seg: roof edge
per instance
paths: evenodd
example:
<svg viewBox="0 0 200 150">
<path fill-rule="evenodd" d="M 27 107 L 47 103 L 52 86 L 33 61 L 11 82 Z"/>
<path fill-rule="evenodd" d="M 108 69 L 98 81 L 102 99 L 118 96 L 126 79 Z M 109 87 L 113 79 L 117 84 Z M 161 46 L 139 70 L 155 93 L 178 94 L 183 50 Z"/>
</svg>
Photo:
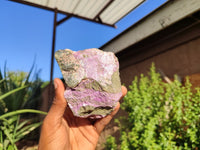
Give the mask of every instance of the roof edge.
<svg viewBox="0 0 200 150">
<path fill-rule="evenodd" d="M 168 1 L 161 6 L 157 9 L 143 18 L 135 24 L 130 27 L 114 38 L 100 47 L 100 49 L 104 50 L 105 51 L 110 51 L 116 53 L 120 52 L 127 48 L 156 33 L 159 31 L 164 29 L 171 25 L 188 16 L 194 13 L 199 10 L 200 10 L 200 1 L 198 0 L 189 0 L 191 1 L 185 0 L 178 1 L 170 0 L 172 1 Z"/>
</svg>

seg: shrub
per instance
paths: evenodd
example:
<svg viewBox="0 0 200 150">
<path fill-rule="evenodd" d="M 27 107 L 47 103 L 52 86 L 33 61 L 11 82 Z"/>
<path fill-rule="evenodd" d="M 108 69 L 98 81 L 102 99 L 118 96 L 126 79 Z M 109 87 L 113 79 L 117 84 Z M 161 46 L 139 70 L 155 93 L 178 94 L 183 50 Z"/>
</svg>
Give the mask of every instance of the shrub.
<svg viewBox="0 0 200 150">
<path fill-rule="evenodd" d="M 105 149 L 108 150 L 116 150 L 117 149 L 117 145 L 114 137 L 110 136 L 106 139 Z"/>
<path fill-rule="evenodd" d="M 152 66 L 148 76 L 141 75 L 140 78 L 136 77 L 130 86 L 130 90 L 125 97 L 122 106 L 123 109 L 128 112 L 128 118 L 126 118 L 126 121 L 120 120 L 121 136 L 120 138 L 121 142 L 120 148 L 123 150 L 132 150 L 136 149 L 151 150 L 171 149 L 175 150 L 178 149 L 183 150 L 196 149 L 200 148 L 200 90 L 198 87 L 195 92 L 191 92 L 191 85 L 188 79 L 186 79 L 185 85 L 181 84 L 175 75 L 174 81 L 170 83 L 164 83 L 159 73 L 156 73 L 154 64 Z"/>
<path fill-rule="evenodd" d="M 42 124 L 42 122 L 37 122 L 35 123 L 34 119 L 25 119 L 21 120 L 20 115 L 24 113 L 36 113 L 43 114 L 45 115 L 46 113 L 41 111 L 28 109 L 21 109 L 23 110 L 19 110 L 12 112 L 5 113 L 5 114 L 0 116 L 0 150 L 17 150 L 17 146 L 14 144 L 17 142 L 24 138 L 24 137 L 30 133 Z"/>
<path fill-rule="evenodd" d="M 41 111 L 35 110 L 33 110 L 37 108 L 37 101 L 41 93 L 41 90 L 44 84 L 43 83 L 38 77 L 38 72 L 35 76 L 35 80 L 30 82 L 29 79 L 33 68 L 32 66 L 31 72 L 27 73 L 20 71 L 14 72 L 8 71 L 7 73 L 4 69 L 4 77 L 2 74 L 0 69 L 0 150 L 17 150 L 17 145 L 16 147 L 15 143 L 22 139 L 31 132 L 41 125 L 42 121 L 38 121 L 37 116 L 30 119 L 27 117 L 27 113 L 47 114 L 46 113 Z M 25 113 L 26 113 L 26 117 L 25 117 L 21 115 Z"/>
<path fill-rule="evenodd" d="M 1 70 L 0 71 L 0 95 L 7 93 L 8 93 L 13 90 L 20 89 L 20 90 L 11 94 L 10 94 L 3 99 L 5 100 L 0 99 L 0 115 L 4 114 L 4 113 L 21 109 L 37 109 L 38 103 L 42 90 L 44 84 L 46 84 L 39 77 L 39 71 L 36 71 L 35 75 L 34 73 L 33 75 L 33 70 L 34 66 L 32 66 L 32 67 L 28 73 L 27 72 L 19 71 L 7 71 L 5 68 L 3 74 Z M 32 82 L 30 79 L 31 75 L 33 77 Z"/>
</svg>

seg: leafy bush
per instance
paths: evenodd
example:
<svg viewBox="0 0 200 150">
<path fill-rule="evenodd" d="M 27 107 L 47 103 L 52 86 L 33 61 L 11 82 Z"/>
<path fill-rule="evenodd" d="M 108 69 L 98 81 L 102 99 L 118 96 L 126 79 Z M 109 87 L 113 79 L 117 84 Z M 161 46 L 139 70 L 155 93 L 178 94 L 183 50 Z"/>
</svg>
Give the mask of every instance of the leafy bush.
<svg viewBox="0 0 200 150">
<path fill-rule="evenodd" d="M 36 79 L 32 82 L 28 81 L 31 74 L 33 67 L 29 73 L 21 72 L 6 72 L 4 69 L 4 77 L 1 72 L 0 70 L 0 150 L 17 150 L 17 145 L 16 147 L 15 143 L 22 139 L 32 131 L 41 125 L 42 121 L 38 121 L 37 116 L 36 118 L 28 119 L 27 116 L 22 118 L 22 114 L 26 113 L 31 113 L 46 114 L 45 112 L 34 110 L 37 106 L 37 101 L 41 93 L 41 89 L 44 85 L 42 81 L 38 78 L 38 74 L 35 75 Z M 33 108 L 31 109 L 26 109 L 28 108 Z"/>
<path fill-rule="evenodd" d="M 132 83 L 122 105 L 123 109 L 128 112 L 128 119 L 124 118 L 119 121 L 121 130 L 121 138 L 120 136 L 121 143 L 120 148 L 123 150 L 128 150 L 141 149 L 156 150 L 167 149 L 180 150 L 199 149 L 200 147 L 200 89 L 197 87 L 196 92 L 192 92 L 190 83 L 187 78 L 184 85 L 179 82 L 176 76 L 174 81 L 170 83 L 163 82 L 161 77 L 159 73 L 156 73 L 154 64 L 152 66 L 148 76 L 141 75 L 139 80 L 137 76 Z"/>
<path fill-rule="evenodd" d="M 32 67 L 29 73 L 28 73 L 21 71 L 7 71 L 5 66 L 3 74 L 0 69 L 0 95 L 7 93 L 8 93 L 13 90 L 20 89 L 18 92 L 15 92 L 5 97 L 4 100 L 0 99 L 0 115 L 4 114 L 4 113 L 21 109 L 28 108 L 33 109 L 37 109 L 37 105 L 41 94 L 42 88 L 45 83 L 43 83 L 41 79 L 39 77 L 39 72 L 36 72 L 36 73 L 32 75 L 33 70 L 34 66 L 32 66 Z M 30 76 L 33 76 L 33 81 L 30 81 Z"/>
<path fill-rule="evenodd" d="M 46 114 L 46 113 L 41 111 L 28 109 L 24 109 L 16 111 L 12 112 L 9 112 L 5 114 L 0 116 L 0 150 L 17 150 L 17 145 L 16 147 L 15 143 L 22 139 L 32 131 L 34 130 L 42 124 L 42 122 L 38 122 L 34 123 L 35 122 L 34 119 L 25 119 L 21 120 L 20 118 L 20 114 L 25 113 L 33 113 Z"/>
<path fill-rule="evenodd" d="M 108 150 L 116 150 L 117 149 L 117 145 L 114 137 L 110 136 L 106 139 L 105 149 Z"/>
</svg>

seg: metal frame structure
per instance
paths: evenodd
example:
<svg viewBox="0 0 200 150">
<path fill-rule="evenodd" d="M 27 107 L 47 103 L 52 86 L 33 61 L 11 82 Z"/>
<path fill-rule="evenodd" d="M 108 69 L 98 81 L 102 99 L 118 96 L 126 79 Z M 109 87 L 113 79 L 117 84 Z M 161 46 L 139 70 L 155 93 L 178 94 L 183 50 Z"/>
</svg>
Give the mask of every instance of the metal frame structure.
<svg viewBox="0 0 200 150">
<path fill-rule="evenodd" d="M 52 8 L 40 5 L 26 1 L 20 0 L 9 0 L 11 1 L 19 3 L 24 4 L 35 7 L 51 11 L 55 12 L 55 10 L 56 9 L 58 10 L 56 12 L 59 13 L 66 15 L 67 15 L 67 17 L 59 21 L 58 24 L 62 23 L 68 19 L 70 17 L 75 17 L 86 20 L 90 21 L 104 25 L 110 26 L 113 27 L 117 28 L 115 27 L 117 26 L 109 24 L 105 23 L 102 22 L 99 16 L 100 16 L 103 11 L 109 6 L 110 6 L 113 1 L 114 3 L 114 0 L 110 0 L 102 9 L 99 13 L 99 14 L 96 15 L 94 19 L 92 19 L 81 16 L 66 12 L 59 10 L 57 8 L 52 9 L 54 8 Z"/>
<path fill-rule="evenodd" d="M 54 12 L 54 19 L 53 32 L 52 45 L 51 60 L 51 64 L 50 81 L 50 85 L 51 85 L 49 93 L 50 95 L 50 100 L 52 97 L 52 86 L 54 65 L 54 58 L 55 48 L 56 34 L 56 30 L 57 26 L 58 26 L 69 19 L 69 18 L 74 17 L 90 21 L 100 24 L 116 28 L 115 23 L 117 22 L 124 17 L 134 9 L 140 5 L 144 0 L 140 0 L 142 1 L 130 10 L 127 12 L 122 16 L 113 24 L 104 23 L 100 17 L 100 15 L 116 0 L 109 0 L 106 5 L 102 8 L 101 9 L 96 15 L 93 19 L 86 17 L 70 13 L 60 10 L 56 8 L 46 7 L 48 6 L 38 4 L 36 3 L 31 2 L 27 0 L 8 0 L 10 1 L 19 3 L 35 7 Z M 66 15 L 66 17 L 58 21 L 57 20 L 57 15 L 58 13 Z"/>
<path fill-rule="evenodd" d="M 51 8 L 36 4 L 26 1 L 18 0 L 17 0 L 9 0 L 11 1 L 19 3 L 24 4 L 35 7 L 51 11 L 55 12 L 54 13 L 54 19 L 53 32 L 52 45 L 51 60 L 51 64 L 50 81 L 51 85 L 52 83 L 53 78 L 54 62 L 55 45 L 56 37 L 56 30 L 57 26 L 58 26 L 68 20 L 69 18 L 74 17 L 80 18 L 83 19 L 97 23 L 108 26 L 116 28 L 116 26 L 114 25 L 107 24 L 102 22 L 99 16 L 100 16 L 100 14 L 115 0 L 110 0 L 104 8 L 96 15 L 94 19 L 91 19 L 76 15 L 68 13 L 61 11 L 56 8 L 53 9 Z M 57 14 L 60 13 L 66 15 L 66 17 L 58 21 L 57 20 Z"/>
<path fill-rule="evenodd" d="M 139 3 L 135 6 L 130 8 L 132 9 L 126 12 L 127 13 L 122 13 L 123 15 L 118 18 L 114 23 L 115 24 L 110 24 L 103 22 L 101 18 L 100 17 L 101 14 L 105 12 L 104 11 L 116 1 L 114 0 L 108 0 L 108 1 L 98 12 L 93 19 L 72 13 L 66 12 L 61 9 L 59 10 L 58 8 L 48 7 L 48 5 L 44 5 L 37 3 L 31 2 L 31 0 L 8 0 L 11 1 L 27 5 L 39 8 L 46 10 L 53 11 L 54 13 L 54 18 L 53 35 L 52 44 L 51 65 L 50 82 L 52 83 L 53 78 L 54 60 L 55 45 L 56 37 L 56 30 L 57 26 L 58 26 L 67 20 L 72 17 L 74 17 L 90 21 L 100 24 L 116 28 L 115 23 L 117 22 L 124 17 L 134 9 L 139 6 L 139 5 L 145 1 L 146 0 L 139 0 Z M 58 13 L 66 15 L 66 17 L 58 21 L 57 20 L 57 15 Z"/>
</svg>

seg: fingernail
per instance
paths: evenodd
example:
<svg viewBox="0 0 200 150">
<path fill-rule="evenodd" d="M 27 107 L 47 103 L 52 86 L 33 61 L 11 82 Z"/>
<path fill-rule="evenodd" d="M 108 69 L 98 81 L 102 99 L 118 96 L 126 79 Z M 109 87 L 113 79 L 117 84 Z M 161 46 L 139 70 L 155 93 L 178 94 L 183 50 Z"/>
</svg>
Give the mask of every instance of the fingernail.
<svg viewBox="0 0 200 150">
<path fill-rule="evenodd" d="M 54 80 L 54 89 L 57 89 L 57 84 Z"/>
</svg>

